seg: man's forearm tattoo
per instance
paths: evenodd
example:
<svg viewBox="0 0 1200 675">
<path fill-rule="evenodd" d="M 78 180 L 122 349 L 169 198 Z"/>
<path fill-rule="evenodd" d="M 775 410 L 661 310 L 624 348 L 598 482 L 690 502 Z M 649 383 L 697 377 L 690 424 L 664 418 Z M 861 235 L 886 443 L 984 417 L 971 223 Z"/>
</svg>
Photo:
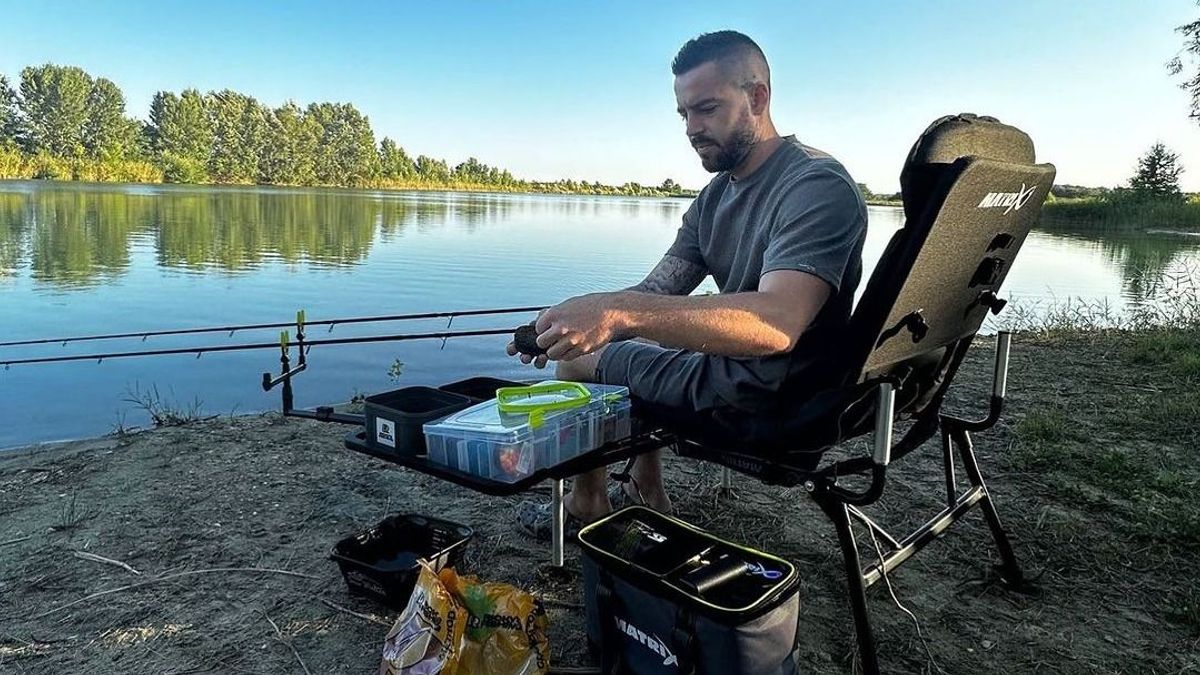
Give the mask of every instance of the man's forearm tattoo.
<svg viewBox="0 0 1200 675">
<path fill-rule="evenodd" d="M 678 257 L 666 255 L 662 259 L 642 282 L 630 289 L 634 291 L 666 295 L 686 295 L 691 293 L 704 279 L 708 275 L 705 267 Z"/>
</svg>

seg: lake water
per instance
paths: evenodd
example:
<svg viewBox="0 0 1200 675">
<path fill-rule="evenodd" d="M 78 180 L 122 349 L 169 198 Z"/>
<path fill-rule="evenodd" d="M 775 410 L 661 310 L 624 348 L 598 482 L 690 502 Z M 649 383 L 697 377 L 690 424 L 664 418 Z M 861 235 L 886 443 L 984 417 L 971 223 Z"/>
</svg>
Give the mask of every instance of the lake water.
<svg viewBox="0 0 1200 675">
<path fill-rule="evenodd" d="M 598 197 L 62 184 L 0 181 L 0 341 L 217 325 L 287 322 L 302 308 L 310 321 L 354 316 L 551 304 L 571 295 L 637 284 L 670 244 L 688 200 Z M 279 370 L 278 350 L 17 366 L 0 371 L 0 449 L 41 441 L 95 436 L 147 423 L 145 412 L 128 400 L 155 391 L 171 407 L 186 408 L 198 401 L 203 414 L 231 414 L 279 408 L 279 393 L 260 390 L 261 372 Z M 1013 268 L 1002 294 L 1033 310 L 1070 298 L 1110 301 L 1117 308 L 1141 298 L 1140 271 L 1200 264 L 1200 240 L 1170 234 L 1089 238 L 1033 233 Z M 312 407 L 409 384 L 434 384 L 478 374 L 530 378 L 531 372 L 503 354 L 504 336 L 313 348 L 308 371 L 296 379 L 296 405 Z M 0 360 L 40 356 L 279 340 L 277 330 L 189 337 L 0 348 Z M 444 330 L 446 319 L 406 323 L 310 328 L 309 339 Z M 869 271 L 902 218 L 898 208 L 872 208 L 865 261 Z M 533 317 L 456 318 L 452 329 L 511 327 Z M 405 365 L 397 381 L 388 372 L 397 359 Z"/>
</svg>

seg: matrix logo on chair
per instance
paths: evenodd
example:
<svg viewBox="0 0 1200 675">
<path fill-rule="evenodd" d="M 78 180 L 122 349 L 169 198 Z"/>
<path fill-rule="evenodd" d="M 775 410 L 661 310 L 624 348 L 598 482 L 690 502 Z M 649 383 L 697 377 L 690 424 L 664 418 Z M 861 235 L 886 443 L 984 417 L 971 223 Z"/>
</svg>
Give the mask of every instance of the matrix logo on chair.
<svg viewBox="0 0 1200 675">
<path fill-rule="evenodd" d="M 982 199 L 976 208 L 1006 208 L 1005 215 L 1014 210 L 1020 210 L 1032 197 L 1037 188 L 1036 184 L 1027 188 L 1023 182 L 1019 192 L 990 192 Z"/>
<path fill-rule="evenodd" d="M 649 635 L 621 618 L 613 616 L 618 630 L 634 640 L 639 642 L 652 652 L 663 657 L 663 666 L 678 666 L 678 660 L 663 641 L 655 635 Z"/>
</svg>

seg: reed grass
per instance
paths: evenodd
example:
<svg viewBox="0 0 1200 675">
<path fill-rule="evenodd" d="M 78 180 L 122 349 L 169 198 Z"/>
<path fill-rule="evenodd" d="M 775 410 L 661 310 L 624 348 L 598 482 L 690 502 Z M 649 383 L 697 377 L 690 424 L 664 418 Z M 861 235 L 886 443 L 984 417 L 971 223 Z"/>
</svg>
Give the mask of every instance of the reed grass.
<svg viewBox="0 0 1200 675">
<path fill-rule="evenodd" d="M 1200 232 L 1200 203 L 1189 201 L 1139 201 L 1130 199 L 1116 200 L 1092 198 L 1060 199 L 1044 204 L 1040 227 L 1045 229 L 1080 230 L 1140 230 L 1149 228 Z"/>
</svg>

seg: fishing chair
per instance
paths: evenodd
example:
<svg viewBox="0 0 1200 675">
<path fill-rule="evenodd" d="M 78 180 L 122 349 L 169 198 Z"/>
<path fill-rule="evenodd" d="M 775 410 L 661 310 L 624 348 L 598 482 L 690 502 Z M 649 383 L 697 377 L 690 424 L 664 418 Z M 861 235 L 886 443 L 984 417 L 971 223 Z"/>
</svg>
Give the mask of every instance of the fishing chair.
<svg viewBox="0 0 1200 675">
<path fill-rule="evenodd" d="M 831 357 L 841 385 L 794 403 L 769 437 L 752 442 L 732 437 L 718 415 L 714 423 L 663 416 L 655 420 L 674 434 L 678 455 L 713 462 L 773 485 L 802 486 L 834 524 L 842 552 L 863 671 L 880 672 L 864 592 L 940 535 L 975 506 L 982 511 L 1000 554 L 999 574 L 1005 584 L 1020 586 L 1022 574 L 976 461 L 969 433 L 990 428 L 999 419 L 1004 398 L 1010 340 L 1008 333 L 998 335 L 989 413 L 981 420 L 964 419 L 942 409 L 946 393 L 988 312 L 998 313 L 1006 303 L 995 295 L 1038 214 L 1056 174 L 1052 164 L 1035 164 L 1033 144 L 1024 132 L 990 118 L 964 114 L 938 119 L 916 140 L 900 176 L 907 224 L 892 237 L 852 316 L 842 352 Z M 889 465 L 940 433 L 947 505 L 905 538 L 895 538 L 860 510 L 883 495 Z M 873 455 L 824 461 L 824 454 L 836 445 L 873 431 Z M 851 522 L 858 521 L 884 547 L 881 560 L 863 568 Z M 967 487 L 961 491 L 957 482 L 955 450 L 966 473 Z M 899 440 L 893 443 L 893 427 L 899 419 L 911 424 Z M 642 410 L 655 419 L 662 411 Z"/>
</svg>

